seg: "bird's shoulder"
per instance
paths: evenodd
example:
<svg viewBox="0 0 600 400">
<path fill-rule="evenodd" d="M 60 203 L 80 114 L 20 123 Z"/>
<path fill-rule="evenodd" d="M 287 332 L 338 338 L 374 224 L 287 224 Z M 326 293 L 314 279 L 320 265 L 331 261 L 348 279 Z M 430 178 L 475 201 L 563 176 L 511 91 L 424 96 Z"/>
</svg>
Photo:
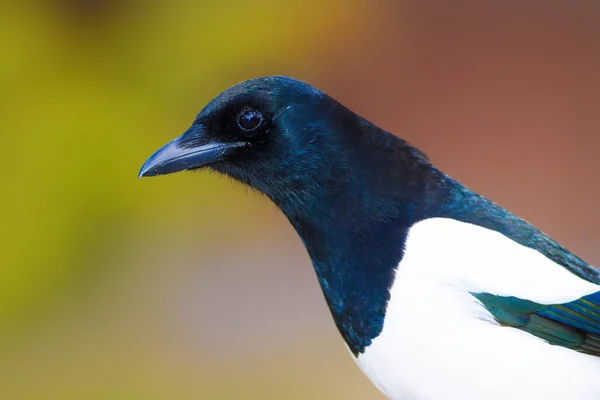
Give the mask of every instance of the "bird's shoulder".
<svg viewBox="0 0 600 400">
<path fill-rule="evenodd" d="M 433 203 L 425 217 L 416 222 L 408 232 L 402 263 L 409 273 L 412 268 L 413 274 L 425 276 L 431 281 L 449 283 L 462 292 L 467 292 L 490 313 L 495 323 L 520 329 L 551 343 L 594 355 L 600 355 L 600 277 L 599 270 L 591 266 L 531 224 L 446 176 L 442 176 L 435 187 L 445 189 L 430 197 Z"/>
<path fill-rule="evenodd" d="M 426 178 L 427 182 L 424 201 L 426 205 L 422 214 L 416 224 L 438 218 L 438 223 L 427 222 L 435 231 L 439 225 L 440 231 L 452 234 L 454 229 L 468 235 L 478 237 L 477 232 L 490 231 L 497 235 L 484 234 L 489 246 L 499 242 L 516 249 L 520 247 L 533 250 L 576 276 L 593 283 L 600 284 L 600 269 L 593 267 L 526 220 L 514 214 L 487 198 L 482 196 L 431 166 L 434 173 L 428 173 Z M 510 241 L 498 241 L 499 235 Z M 522 270 L 527 270 L 525 265 Z"/>
</svg>

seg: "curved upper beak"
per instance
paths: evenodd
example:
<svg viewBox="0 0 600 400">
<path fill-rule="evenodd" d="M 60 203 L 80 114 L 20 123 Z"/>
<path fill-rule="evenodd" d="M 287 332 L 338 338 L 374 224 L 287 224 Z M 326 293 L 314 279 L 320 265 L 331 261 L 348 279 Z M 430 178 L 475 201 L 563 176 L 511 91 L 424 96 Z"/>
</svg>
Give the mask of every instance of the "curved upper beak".
<svg viewBox="0 0 600 400">
<path fill-rule="evenodd" d="M 197 132 L 191 132 L 192 128 L 184 134 L 163 146 L 158 150 L 144 163 L 139 172 L 138 178 L 168 174 L 201 167 L 220 160 L 232 149 L 242 147 L 246 145 L 245 143 L 225 143 L 211 142 L 193 147 L 189 145 L 189 141 L 190 136 L 195 136 L 196 141 L 198 139 Z"/>
</svg>

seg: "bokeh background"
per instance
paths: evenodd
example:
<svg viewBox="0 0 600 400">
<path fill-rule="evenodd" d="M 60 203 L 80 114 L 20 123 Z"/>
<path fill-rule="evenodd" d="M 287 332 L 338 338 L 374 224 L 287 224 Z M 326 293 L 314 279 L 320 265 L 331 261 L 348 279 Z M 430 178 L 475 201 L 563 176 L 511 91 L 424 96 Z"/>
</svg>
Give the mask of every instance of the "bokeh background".
<svg viewBox="0 0 600 400">
<path fill-rule="evenodd" d="M 283 216 L 264 198 L 215 175 L 201 173 L 137 180 L 137 171 L 145 159 L 162 144 L 184 131 L 204 104 L 228 86 L 251 77 L 272 74 L 292 75 L 318 86 L 366 118 L 422 147 L 445 172 L 531 221 L 589 262 L 600 265 L 600 156 L 600 1 L 399 1 L 370 0 L 285 2 L 281 1 L 27 0 L 0 4 L 0 399 L 382 399 L 352 362 L 330 318 L 305 251 Z"/>
</svg>

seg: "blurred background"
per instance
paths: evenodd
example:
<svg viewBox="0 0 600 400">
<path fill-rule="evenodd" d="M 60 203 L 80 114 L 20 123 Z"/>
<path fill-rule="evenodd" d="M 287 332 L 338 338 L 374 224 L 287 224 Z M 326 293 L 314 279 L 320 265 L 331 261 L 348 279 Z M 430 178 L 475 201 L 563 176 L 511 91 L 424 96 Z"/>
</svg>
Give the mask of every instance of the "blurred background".
<svg viewBox="0 0 600 400">
<path fill-rule="evenodd" d="M 284 217 L 266 199 L 216 175 L 201 173 L 137 180 L 138 168 L 153 151 L 185 130 L 205 103 L 232 84 L 258 75 L 288 74 L 314 84 L 371 121 L 424 149 L 438 166 L 472 188 L 531 221 L 586 260 L 600 266 L 600 156 L 600 1 L 407 1 L 379 0 L 282 2 L 274 0 L 237 1 L 147 0 L 24 0 L 0 4 L 0 177 L 0 399 L 382 399 L 350 359 L 330 317 L 305 251 Z"/>
</svg>

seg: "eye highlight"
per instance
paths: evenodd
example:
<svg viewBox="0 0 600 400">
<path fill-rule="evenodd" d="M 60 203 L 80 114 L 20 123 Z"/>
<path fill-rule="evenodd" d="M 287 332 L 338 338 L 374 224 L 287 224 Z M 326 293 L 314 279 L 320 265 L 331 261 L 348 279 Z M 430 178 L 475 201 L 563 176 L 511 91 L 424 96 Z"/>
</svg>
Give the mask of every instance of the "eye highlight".
<svg viewBox="0 0 600 400">
<path fill-rule="evenodd" d="M 263 117 L 261 113 L 257 111 L 249 110 L 251 111 L 246 111 L 241 114 L 238 119 L 238 124 L 241 129 L 245 131 L 252 131 L 256 129 L 261 125 L 263 121 Z"/>
</svg>

